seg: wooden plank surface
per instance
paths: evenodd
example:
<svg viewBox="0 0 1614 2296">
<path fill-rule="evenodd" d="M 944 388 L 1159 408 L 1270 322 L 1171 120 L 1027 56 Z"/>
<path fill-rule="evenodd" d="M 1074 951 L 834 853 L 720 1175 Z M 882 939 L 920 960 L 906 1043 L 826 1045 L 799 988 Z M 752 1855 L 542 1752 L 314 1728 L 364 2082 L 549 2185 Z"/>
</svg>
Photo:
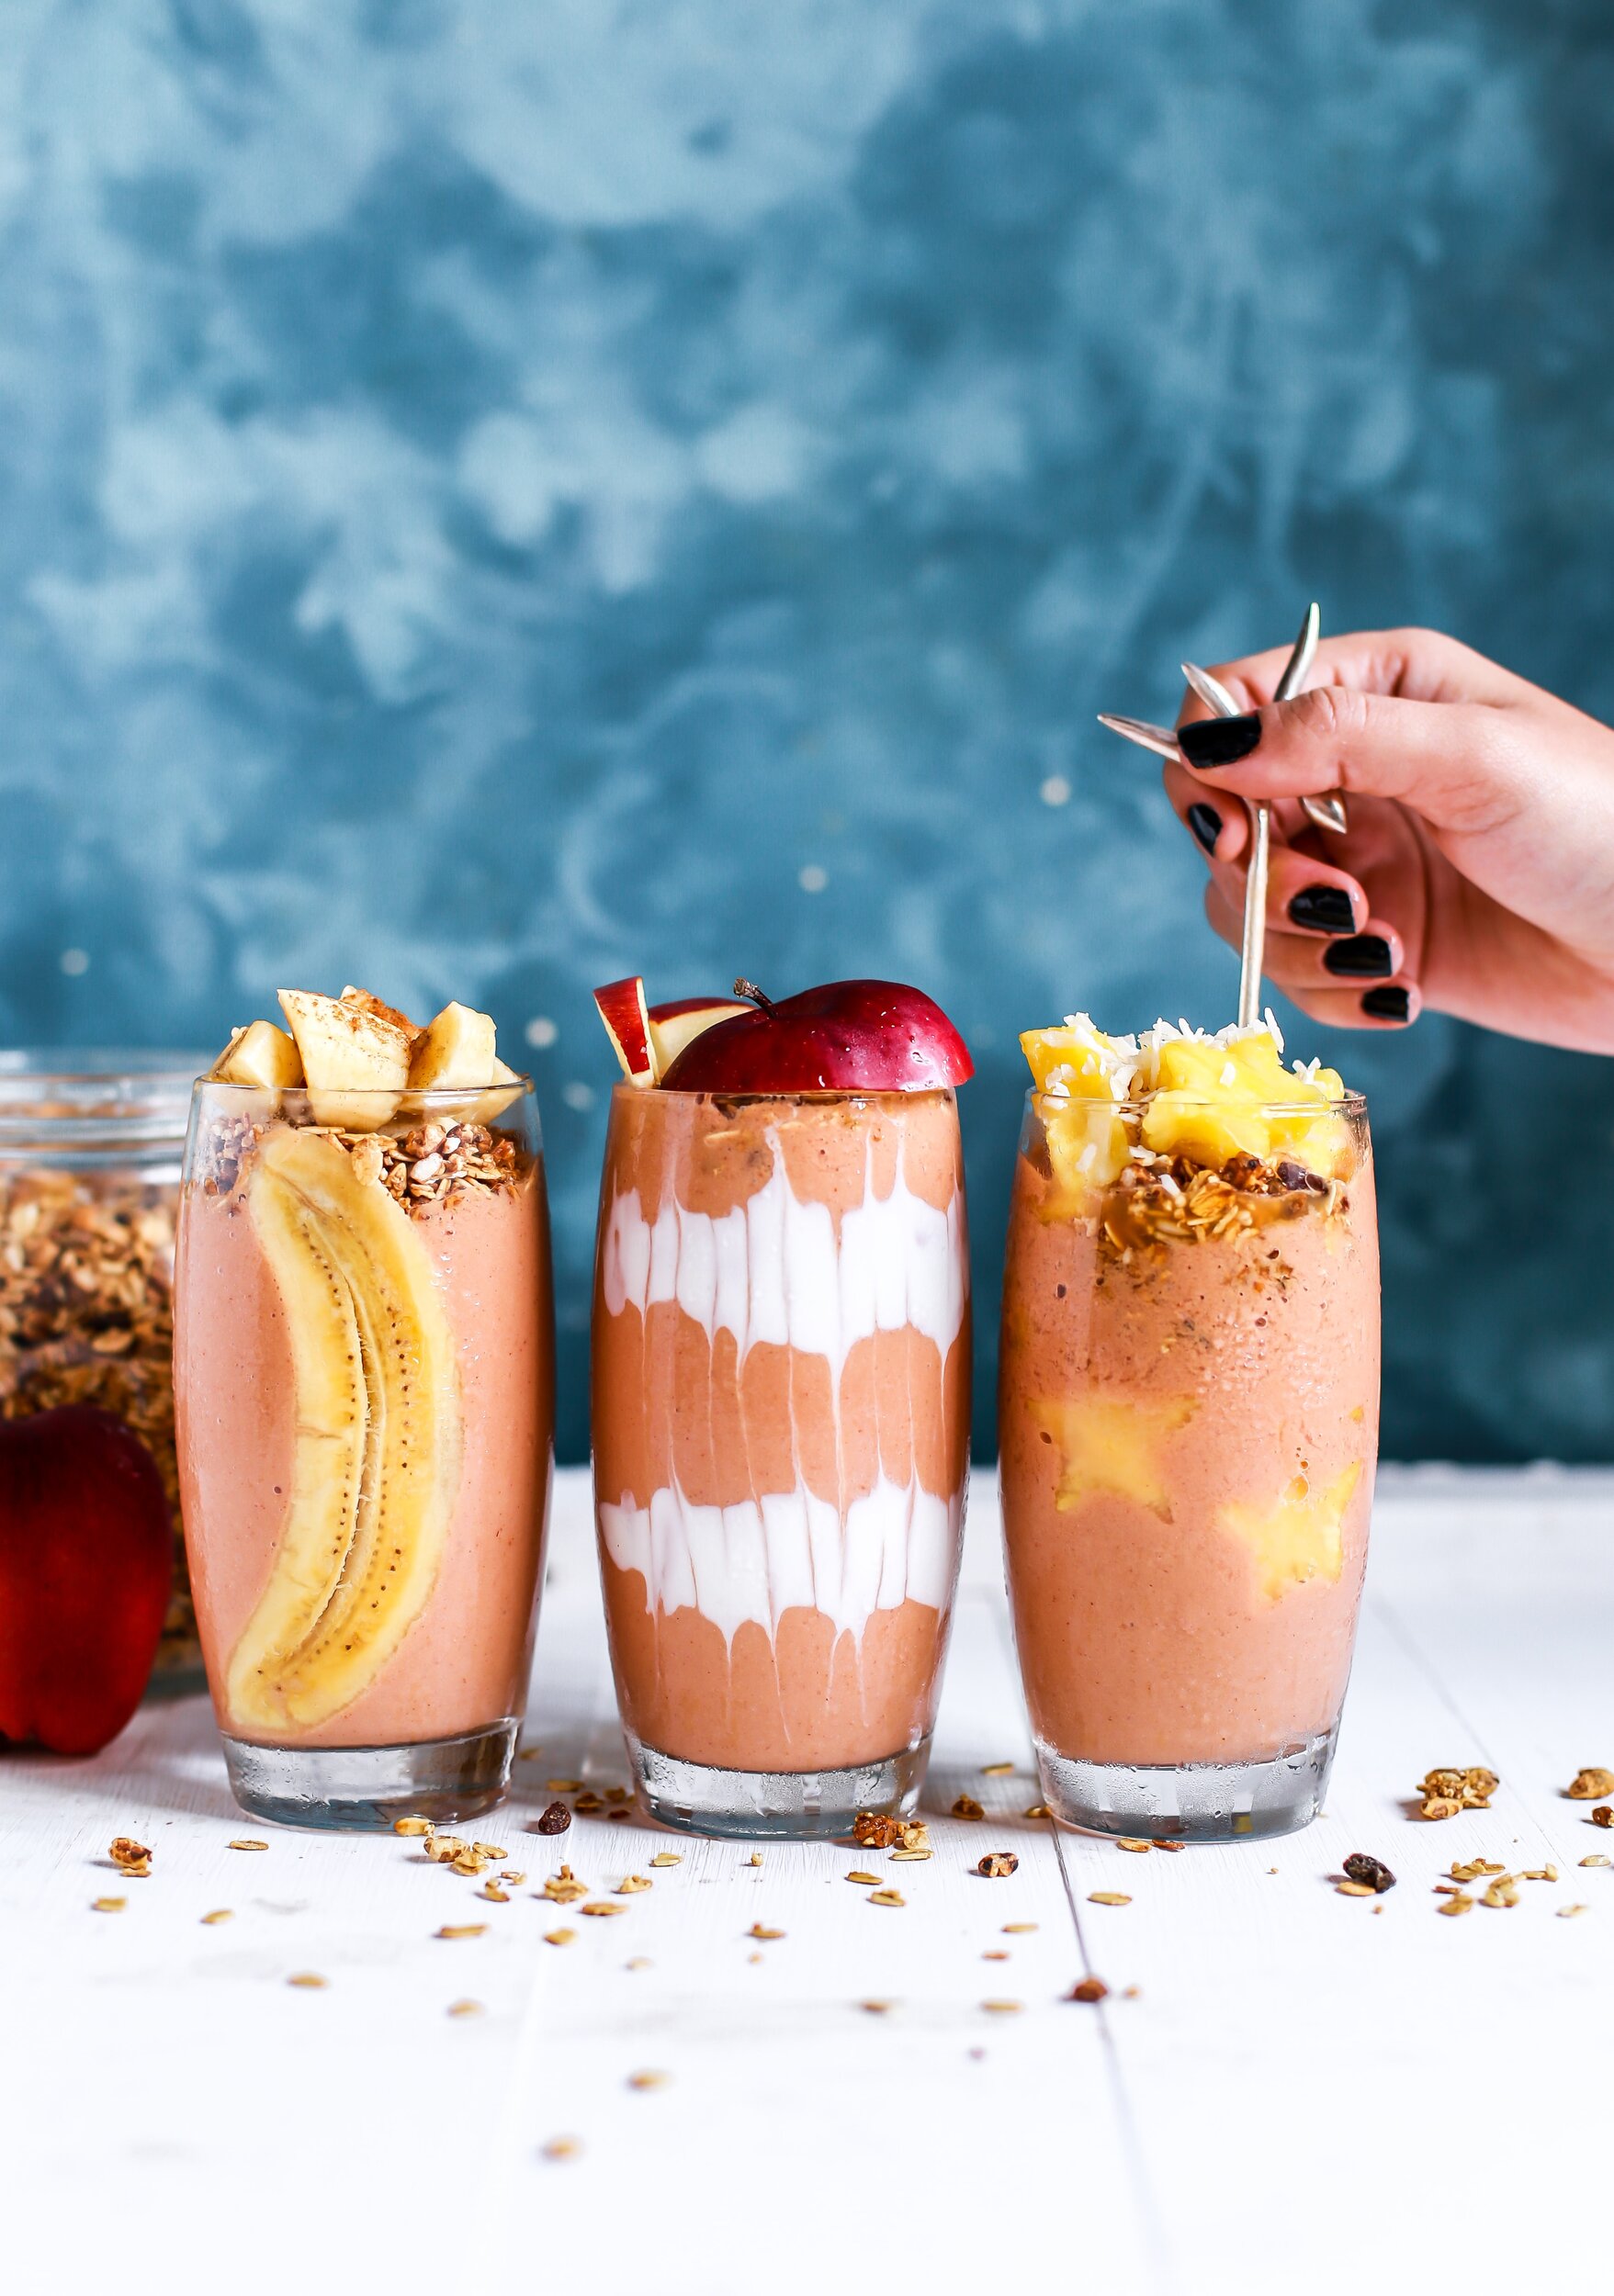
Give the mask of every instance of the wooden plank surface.
<svg viewBox="0 0 1614 2296">
<path fill-rule="evenodd" d="M 1287 1841 L 1137 1857 L 1023 1816 L 1036 1794 L 1001 1594 L 992 1480 L 977 1476 L 959 1615 L 928 1801 L 936 1856 L 920 1864 L 815 1844 L 746 1846 L 671 1837 L 632 1819 L 581 1818 L 560 1838 L 530 1830 L 554 1777 L 624 1783 L 581 1477 L 563 1475 L 524 1761 L 508 1810 L 474 1829 L 526 1877 L 496 1904 L 401 1840 L 308 1836 L 246 1821 L 229 1799 L 205 1699 L 154 1705 L 97 1761 L 0 1761 L 0 2022 L 13 2075 L 0 2096 L 0 2160 L 27 2206 L 8 2226 L 14 2265 L 67 2286 L 276 2288 L 385 2270 L 393 2286 L 435 2285 L 448 2257 L 494 2281 L 521 2268 L 705 2296 L 839 2284 L 946 2289 L 1021 2277 L 1105 2292 L 1413 2286 L 1473 2267 L 1571 2279 L 1597 2257 L 1614 1986 L 1614 1869 L 1578 1864 L 1614 1844 L 1561 1789 L 1581 1763 L 1614 1762 L 1614 1477 L 1392 1475 L 1387 1478 L 1344 1742 L 1325 1818 Z M 1431 1885 L 1455 1856 L 1559 1874 L 1521 1886 L 1518 1908 L 1441 1919 Z M 1431 1826 L 1408 1818 L 1410 1789 L 1434 1763 L 1485 1761 L 1504 1778 L 1493 1809 Z M 1338 1896 L 1329 1880 L 1353 1847 L 1387 1859 L 1399 1886 L 1372 1903 Z M 538 1893 L 564 1858 L 619 1915 L 584 1918 Z M 126 1881 L 104 1859 L 118 1832 L 152 1844 L 153 1876 Z M 851 1870 L 879 1870 L 907 1903 L 876 1908 Z M 1001 1882 L 971 1871 L 985 1849 L 1013 1849 L 1020 1869 Z M 1097 2009 L 1063 1998 L 1089 1971 L 1112 1987 Z M 977 1825 L 944 1815 L 961 1790 L 988 1807 Z"/>
</svg>

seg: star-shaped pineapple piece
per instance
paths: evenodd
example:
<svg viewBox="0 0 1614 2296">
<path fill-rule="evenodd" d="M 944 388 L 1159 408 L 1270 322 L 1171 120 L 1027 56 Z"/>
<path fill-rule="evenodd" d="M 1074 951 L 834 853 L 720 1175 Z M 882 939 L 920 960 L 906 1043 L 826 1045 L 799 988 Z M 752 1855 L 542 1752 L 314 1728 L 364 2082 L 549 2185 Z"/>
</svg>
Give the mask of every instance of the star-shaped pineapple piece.
<svg viewBox="0 0 1614 2296">
<path fill-rule="evenodd" d="M 1061 1469 L 1055 1504 L 1060 1513 L 1075 1512 L 1089 1496 L 1111 1495 L 1133 1500 L 1169 1522 L 1172 1511 L 1158 1453 L 1166 1437 L 1186 1424 L 1197 1407 L 1193 1398 L 1173 1398 L 1156 1403 L 1090 1395 L 1071 1399 L 1035 1399 L 1033 1414 L 1059 1448 Z"/>
<path fill-rule="evenodd" d="M 1324 1489 L 1313 1489 L 1304 1474 L 1297 1475 L 1272 1506 L 1229 1503 L 1218 1512 L 1219 1526 L 1244 1541 L 1251 1551 L 1260 1592 L 1274 1603 L 1292 1588 L 1320 1576 L 1337 1582 L 1343 1562 L 1343 1516 L 1361 1474 L 1360 1462 L 1355 1462 Z"/>
</svg>

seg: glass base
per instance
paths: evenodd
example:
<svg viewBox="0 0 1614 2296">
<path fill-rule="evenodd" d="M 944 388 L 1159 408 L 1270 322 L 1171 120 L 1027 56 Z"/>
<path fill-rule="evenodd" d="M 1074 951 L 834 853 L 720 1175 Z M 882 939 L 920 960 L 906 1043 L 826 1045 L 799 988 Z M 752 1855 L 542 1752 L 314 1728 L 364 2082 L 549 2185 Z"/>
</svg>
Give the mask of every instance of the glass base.
<svg viewBox="0 0 1614 2296">
<path fill-rule="evenodd" d="M 278 1749 L 222 1738 L 230 1785 L 242 1807 L 254 1816 L 288 1826 L 342 1830 L 389 1831 L 399 1817 L 416 1815 L 439 1822 L 472 1818 L 498 1806 L 507 1791 L 519 1726 L 514 1716 L 479 1731 L 446 1739 L 388 1747 Z"/>
<path fill-rule="evenodd" d="M 907 1817 L 915 1808 L 928 1764 L 931 1739 L 887 1758 L 851 1768 L 801 1773 L 754 1772 L 709 1766 L 674 1758 L 644 1744 L 625 1731 L 630 1761 L 643 1803 L 660 1824 L 682 1831 L 739 1839 L 838 1838 L 849 1836 L 859 1811 Z"/>
<path fill-rule="evenodd" d="M 1056 1818 L 1070 1826 L 1102 1834 L 1211 1842 L 1266 1838 L 1292 1832 L 1311 1823 L 1321 1808 L 1334 1754 L 1335 1729 L 1298 1742 L 1272 1759 L 1244 1763 L 1138 1766 L 1102 1764 L 1067 1758 L 1039 1741 L 1036 1750 L 1044 1802 Z"/>
</svg>

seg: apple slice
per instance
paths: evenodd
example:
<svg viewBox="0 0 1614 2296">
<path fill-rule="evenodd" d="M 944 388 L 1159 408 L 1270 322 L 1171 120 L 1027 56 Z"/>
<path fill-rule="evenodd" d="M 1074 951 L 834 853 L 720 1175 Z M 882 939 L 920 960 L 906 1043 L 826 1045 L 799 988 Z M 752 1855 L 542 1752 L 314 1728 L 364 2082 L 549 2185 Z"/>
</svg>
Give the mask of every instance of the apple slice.
<svg viewBox="0 0 1614 2296">
<path fill-rule="evenodd" d="M 704 1030 L 687 1045 L 662 1080 L 668 1089 L 759 1097 L 818 1092 L 882 1092 L 939 1090 L 964 1083 L 974 1074 L 973 1062 L 959 1033 L 933 1000 L 908 985 L 863 979 L 825 985 L 773 1004 L 747 982 L 736 981 L 736 990 L 757 1007 Z"/>
<path fill-rule="evenodd" d="M 295 1041 L 273 1023 L 261 1019 L 232 1031 L 231 1041 L 209 1074 L 209 1080 L 256 1087 L 267 1091 L 301 1086 L 305 1077 Z"/>
<path fill-rule="evenodd" d="M 349 985 L 344 988 L 339 1002 L 355 1006 L 404 1031 L 412 1040 L 418 1039 L 425 1031 L 405 1014 L 364 989 Z"/>
<path fill-rule="evenodd" d="M 392 1114 L 409 1082 L 412 1039 L 405 1028 L 359 1004 L 315 993 L 282 989 L 277 994 L 299 1053 L 309 1094 L 310 1111 L 316 1123 L 363 1131 L 378 1130 Z"/>
<path fill-rule="evenodd" d="M 492 1082 L 497 1029 L 491 1017 L 451 1001 L 414 1041 L 411 1058 L 409 1082 L 412 1092 L 485 1087 Z"/>
<path fill-rule="evenodd" d="M 661 1003 L 648 1009 L 649 1032 L 655 1053 L 658 1077 L 664 1075 L 688 1043 L 708 1028 L 751 1008 L 736 1000 L 699 997 Z"/>
<path fill-rule="evenodd" d="M 631 976 L 597 988 L 593 993 L 597 1008 L 627 1081 L 639 1088 L 655 1086 L 660 1073 L 641 976 Z"/>
</svg>

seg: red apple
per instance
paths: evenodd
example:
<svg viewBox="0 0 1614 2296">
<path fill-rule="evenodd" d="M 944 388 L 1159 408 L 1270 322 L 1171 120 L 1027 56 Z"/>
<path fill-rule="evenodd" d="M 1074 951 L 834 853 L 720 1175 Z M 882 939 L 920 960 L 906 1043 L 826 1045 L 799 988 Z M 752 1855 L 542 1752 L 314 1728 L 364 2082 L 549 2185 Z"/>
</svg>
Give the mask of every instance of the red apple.
<svg viewBox="0 0 1614 2296">
<path fill-rule="evenodd" d="M 911 1091 L 943 1088 L 965 1082 L 973 1075 L 973 1064 L 962 1039 L 935 1002 L 913 987 L 875 980 L 852 980 L 810 989 L 774 1004 L 740 981 L 735 990 L 753 998 L 756 1007 L 704 1030 L 681 1053 L 662 1079 L 667 1088 L 731 1095 L 765 1095 L 823 1091 Z"/>
<path fill-rule="evenodd" d="M 94 1754 L 119 1734 L 133 1715 L 151 1674 L 168 1604 L 172 1572 L 172 1530 L 161 1476 L 148 1448 L 124 1423 L 96 1407 L 72 1405 L 0 1424 L 0 1737 L 68 1754 Z"/>
<path fill-rule="evenodd" d="M 597 988 L 593 993 L 597 1008 L 627 1081 L 643 1088 L 656 1084 L 660 1072 L 641 976 L 631 976 Z"/>
<path fill-rule="evenodd" d="M 752 1009 L 747 1005 L 730 998 L 696 997 L 662 1003 L 649 1008 L 649 1033 L 657 1056 L 658 1074 L 663 1076 L 687 1044 L 707 1029 L 720 1021 Z"/>
</svg>

